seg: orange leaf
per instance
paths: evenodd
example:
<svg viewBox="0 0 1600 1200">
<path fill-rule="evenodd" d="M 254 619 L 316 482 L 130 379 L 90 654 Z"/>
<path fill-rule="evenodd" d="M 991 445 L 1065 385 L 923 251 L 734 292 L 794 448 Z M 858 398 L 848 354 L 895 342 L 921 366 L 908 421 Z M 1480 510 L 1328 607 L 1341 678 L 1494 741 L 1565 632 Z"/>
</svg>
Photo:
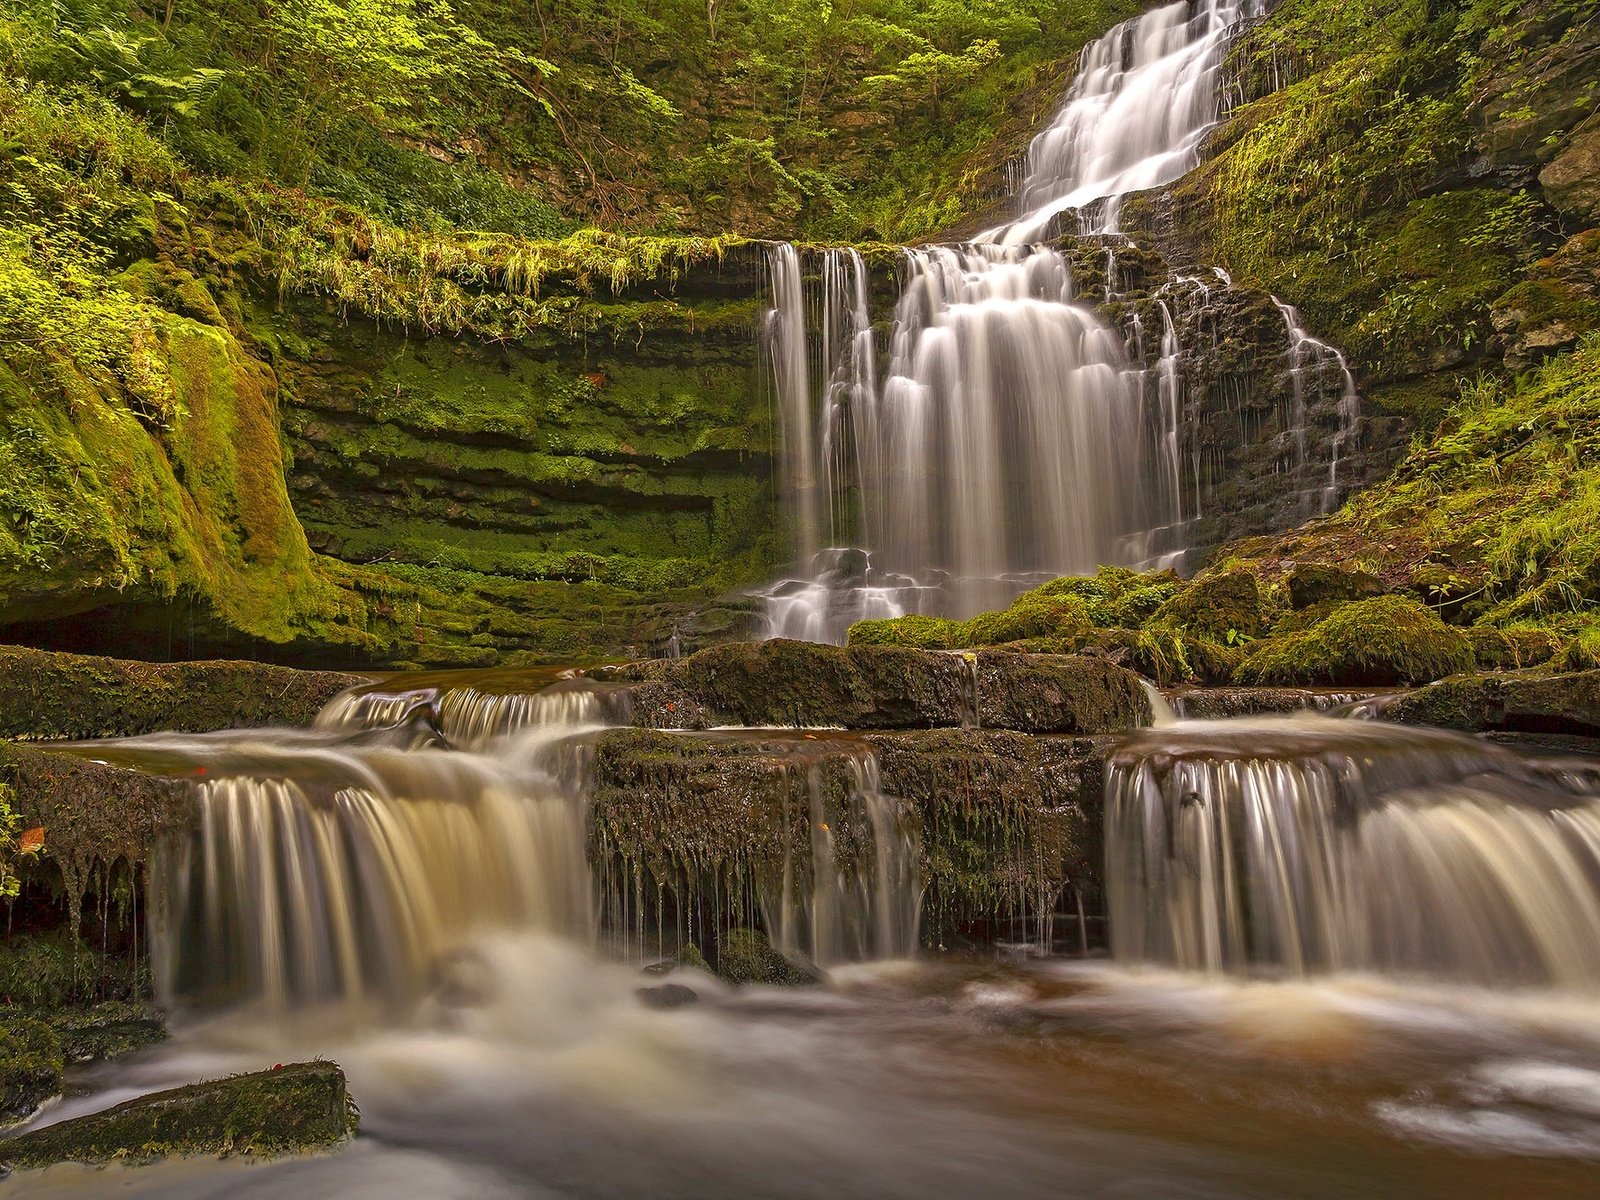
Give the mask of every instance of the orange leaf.
<svg viewBox="0 0 1600 1200">
<path fill-rule="evenodd" d="M 25 854 L 36 853 L 43 849 L 45 840 L 45 829 L 41 826 L 28 829 L 22 833 L 19 840 L 19 852 Z"/>
</svg>

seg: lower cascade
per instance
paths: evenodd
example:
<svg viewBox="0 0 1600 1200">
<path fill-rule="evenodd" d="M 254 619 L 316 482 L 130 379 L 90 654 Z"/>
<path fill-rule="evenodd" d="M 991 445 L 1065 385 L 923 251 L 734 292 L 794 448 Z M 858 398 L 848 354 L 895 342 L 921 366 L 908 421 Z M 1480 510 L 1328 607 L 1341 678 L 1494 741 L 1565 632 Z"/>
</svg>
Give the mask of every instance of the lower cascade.
<svg viewBox="0 0 1600 1200">
<path fill-rule="evenodd" d="M 1529 759 L 1452 734 L 1365 722 L 1305 717 L 1183 723 L 1137 735 L 1109 761 L 1106 802 L 1107 888 L 1112 950 L 1117 960 L 1217 973 L 1299 977 L 1340 972 L 1368 972 L 1496 986 L 1538 986 L 1600 992 L 1600 771 L 1589 761 Z"/>
<path fill-rule="evenodd" d="M 630 957 L 679 952 L 698 933 L 687 910 L 666 917 L 657 896 L 646 897 L 635 879 L 595 878 L 590 865 L 587 809 L 594 736 L 627 714 L 625 690 L 573 680 L 532 693 L 492 692 L 465 684 L 355 691 L 332 700 L 312 730 L 190 736 L 158 735 L 105 745 L 112 760 L 191 777 L 196 827 L 163 847 L 154 869 L 158 898 L 151 929 L 157 992 L 168 1005 L 258 1004 L 271 1013 L 330 1005 L 362 1012 L 407 1012 L 423 999 L 451 995 L 471 982 L 474 943 L 500 931 L 545 933 L 590 945 L 602 920 Z M 774 816 L 783 850 L 781 863 L 745 878 L 746 906 L 781 952 L 823 968 L 858 960 L 910 957 L 917 948 L 921 898 L 917 837 L 896 799 L 883 793 L 871 748 L 827 742 L 797 745 Z M 823 756 L 845 768 L 842 786 L 825 787 Z"/>
</svg>

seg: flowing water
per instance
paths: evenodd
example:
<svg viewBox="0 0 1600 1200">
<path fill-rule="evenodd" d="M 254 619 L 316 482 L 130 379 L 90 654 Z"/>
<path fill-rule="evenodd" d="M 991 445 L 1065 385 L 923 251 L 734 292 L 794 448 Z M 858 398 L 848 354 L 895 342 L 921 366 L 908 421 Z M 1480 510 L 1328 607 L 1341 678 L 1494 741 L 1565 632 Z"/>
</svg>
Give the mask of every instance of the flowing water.
<svg viewBox="0 0 1600 1200">
<path fill-rule="evenodd" d="M 794 572 L 765 591 L 769 635 L 838 642 L 853 621 L 924 612 L 959 617 L 1002 606 L 1037 581 L 1110 563 L 1154 567 L 1179 565 L 1200 506 L 1199 436 L 1186 428 L 1187 397 L 1178 317 L 1187 306 L 1210 301 L 1212 284 L 1177 275 L 1151 297 L 1161 328 L 1144 329 L 1139 310 L 1115 327 L 1092 306 L 1120 299 L 1116 221 L 1122 196 L 1174 180 L 1197 164 L 1201 139 L 1220 117 L 1219 72 L 1237 31 L 1263 11 L 1255 0 L 1166 5 L 1119 26 L 1087 48 L 1065 105 L 1029 151 L 1017 219 L 966 244 L 905 248 L 886 349 L 874 329 L 871 269 L 856 250 L 802 251 L 783 243 L 768 250 L 770 311 L 763 342 L 782 434 L 781 481 L 791 529 Z M 1282 306 L 1288 338 L 1282 472 L 1318 479 L 1306 498 L 1307 515 L 1329 509 L 1340 494 L 1339 463 L 1355 435 L 1360 410 L 1353 378 L 1338 352 L 1304 331 L 1289 306 Z M 1041 242 L 1069 210 L 1105 260 L 1104 294 L 1079 295 L 1069 250 Z M 1308 390 L 1340 371 L 1339 428 L 1320 476 L 1322 446 L 1309 446 Z M 1194 495 L 1185 495 L 1185 470 L 1195 477 Z"/>
<path fill-rule="evenodd" d="M 524 693 L 505 675 L 463 673 L 376 686 L 332 702 L 316 728 L 143 738 L 85 746 L 84 753 L 191 779 L 198 827 L 157 863 L 152 928 L 160 987 L 177 1012 L 175 1040 L 138 1058 L 78 1072 L 80 1092 L 40 1118 L 56 1121 L 168 1085 L 320 1054 L 343 1063 L 365 1117 L 360 1138 L 335 1156 L 258 1165 L 190 1161 L 94 1172 L 67 1165 L 7 1182 L 16 1196 L 671 1197 L 1181 1196 L 1185 1197 L 1590 1196 L 1600 1187 L 1600 768 L 1581 760 L 1527 758 L 1455 735 L 1317 717 L 1167 723 L 1128 738 L 1109 766 L 1107 871 L 1115 962 L 914 958 L 919 844 L 863 747 L 849 757 L 861 814 L 876 848 L 861 870 L 838 870 L 829 812 L 796 810 L 810 826 L 810 856 L 763 917 L 777 940 L 833 965 L 824 987 L 733 990 L 690 968 L 666 977 L 697 992 L 699 1004 L 662 1012 L 638 994 L 661 983 L 596 935 L 599 887 L 587 866 L 584 818 L 594 736 L 626 713 L 626 696 L 572 680 Z M 814 799 L 813 759 L 797 748 L 793 773 Z M 753 729 L 696 736 L 773 739 Z"/>
</svg>

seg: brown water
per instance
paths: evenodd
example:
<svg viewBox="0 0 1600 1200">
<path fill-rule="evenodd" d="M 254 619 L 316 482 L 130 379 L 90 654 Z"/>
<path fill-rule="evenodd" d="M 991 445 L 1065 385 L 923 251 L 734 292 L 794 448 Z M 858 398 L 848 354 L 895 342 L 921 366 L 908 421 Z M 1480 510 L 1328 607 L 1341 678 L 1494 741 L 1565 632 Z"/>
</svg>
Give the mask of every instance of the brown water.
<svg viewBox="0 0 1600 1200">
<path fill-rule="evenodd" d="M 86 1073 L 95 1094 L 51 1111 L 52 1120 L 162 1086 L 320 1053 L 345 1063 L 365 1118 L 359 1140 L 335 1157 L 253 1166 L 190 1163 L 93 1173 L 70 1166 L 10 1181 L 15 1196 L 162 1196 L 981 1197 L 1114 1196 L 1209 1197 L 1582 1197 L 1600 1194 L 1600 1019 L 1591 1003 L 1463 990 L 1403 988 L 1360 977 L 1312 983 L 1234 983 L 1084 964 L 881 964 L 844 971 L 828 990 L 727 992 L 705 977 L 679 975 L 705 997 L 698 1007 L 659 1013 L 636 1001 L 639 974 L 556 937 L 507 937 L 480 945 L 482 994 L 466 1006 L 422 1008 L 416 1024 L 349 1036 L 320 1028 L 314 1019 L 272 1027 L 222 1019 L 188 1026 L 171 1045 L 141 1061 Z"/>
<path fill-rule="evenodd" d="M 823 988 L 733 991 L 701 973 L 673 973 L 701 1002 L 668 1012 L 646 1006 L 638 991 L 663 981 L 598 950 L 582 829 L 587 738 L 616 713 L 617 697 L 568 684 L 542 696 L 500 695 L 468 681 L 333 705 L 321 729 L 137 739 L 84 752 L 194 779 L 202 829 L 157 864 L 156 974 L 179 1010 L 173 1042 L 140 1057 L 79 1072 L 83 1092 L 40 1117 L 53 1122 L 178 1083 L 320 1055 L 344 1064 L 365 1119 L 359 1138 L 337 1155 L 267 1164 L 184 1162 L 94 1172 L 67 1165 L 7 1182 L 20 1196 L 693 1198 L 928 1197 L 1589 1197 L 1600 1195 L 1600 995 L 1582 961 L 1594 924 L 1527 904 L 1506 924 L 1480 902 L 1500 886 L 1512 897 L 1588 894 L 1600 881 L 1573 860 L 1508 872 L 1492 828 L 1517 828 L 1532 844 L 1573 847 L 1573 813 L 1588 821 L 1595 783 L 1587 764 L 1524 758 L 1462 738 L 1327 720 L 1190 723 L 1137 735 L 1113 762 L 1110 804 L 1140 832 L 1112 832 L 1114 910 L 1147 965 L 1051 960 L 836 963 Z M 1415 885 L 1431 904 L 1450 879 L 1461 904 L 1426 914 L 1442 935 L 1467 929 L 1473 954 L 1395 963 L 1392 942 L 1365 940 L 1384 863 L 1361 832 L 1401 830 L 1415 864 L 1433 843 L 1450 870 Z M 905 910 L 832 879 L 795 894 L 815 931 L 824 903 L 887 927 Z M 1493 815 L 1488 840 L 1458 837 L 1464 811 Z M 1549 926 L 1568 931 L 1529 959 L 1513 952 Z M 858 745 L 861 788 L 877 795 L 871 752 Z M 886 889 L 915 891 L 914 871 Z"/>
</svg>

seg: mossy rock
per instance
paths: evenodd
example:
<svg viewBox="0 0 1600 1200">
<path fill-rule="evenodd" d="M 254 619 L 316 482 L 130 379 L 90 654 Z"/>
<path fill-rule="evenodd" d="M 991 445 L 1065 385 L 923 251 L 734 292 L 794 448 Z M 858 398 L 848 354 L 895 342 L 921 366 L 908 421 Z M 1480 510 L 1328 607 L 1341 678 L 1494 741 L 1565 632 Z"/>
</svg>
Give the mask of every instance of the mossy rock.
<svg viewBox="0 0 1600 1200">
<path fill-rule="evenodd" d="M 26 1119 L 46 1101 L 60 1092 L 65 1064 L 61 1038 L 48 1024 L 36 1019 L 6 1014 L 0 1020 L 0 1127 Z M 0 1144 L 0 1159 L 3 1159 L 3 1144 Z"/>
<path fill-rule="evenodd" d="M 1471 732 L 1505 731 L 1539 733 L 1566 733 L 1600 738 L 1600 670 L 1551 674 L 1529 672 L 1456 675 L 1395 700 L 1384 709 L 1384 718 L 1398 723 L 1435 726 Z"/>
<path fill-rule="evenodd" d="M 1150 704 L 1141 681 L 1133 672 L 1103 659 L 1089 656 L 1027 655 L 980 650 L 975 657 L 978 725 L 987 729 L 1080 734 L 1105 734 L 1149 724 Z"/>
<path fill-rule="evenodd" d="M 1103 733 L 1132 727 L 1148 719 L 1148 705 L 1137 676 L 1117 665 L 1093 657 L 977 651 L 965 656 L 886 646 L 839 647 L 781 640 L 713 647 L 678 661 L 634 664 L 605 674 L 607 678 L 633 682 L 634 723 L 647 728 L 707 728 L 724 725 L 867 729 L 936 728 L 969 724 L 1034 732 Z"/>
<path fill-rule="evenodd" d="M 1152 614 L 1154 622 L 1171 626 L 1196 634 L 1212 642 L 1225 643 L 1230 636 L 1252 638 L 1259 635 L 1263 628 L 1263 606 L 1257 578 L 1248 571 L 1230 571 L 1197 579 L 1174 595 Z"/>
<path fill-rule="evenodd" d="M 1325 603 L 1339 603 L 1365 599 L 1381 595 L 1385 590 L 1382 581 L 1371 574 L 1330 565 L 1313 563 L 1297 565 L 1286 579 L 1292 608 L 1302 609 Z"/>
<path fill-rule="evenodd" d="M 1444 624 L 1432 610 L 1409 598 L 1392 594 L 1346 604 L 1306 630 L 1276 636 L 1252 651 L 1238 669 L 1238 682 L 1256 685 L 1386 686 L 1423 683 L 1471 668 L 1472 649 L 1464 633 Z"/>
<path fill-rule="evenodd" d="M 727 982 L 737 985 L 802 986 L 818 982 L 822 975 L 813 968 L 808 971 L 792 962 L 774 948 L 763 932 L 749 928 L 734 928 L 722 935 L 717 954 L 717 974 Z"/>
<path fill-rule="evenodd" d="M 1503 630 L 1482 625 L 1463 630 L 1472 650 L 1475 665 L 1482 670 L 1517 670 L 1549 663 L 1561 648 L 1561 640 L 1549 631 L 1538 629 L 1519 629 Z"/>
<path fill-rule="evenodd" d="M 323 705 L 341 691 L 366 681 L 359 676 L 334 672 L 306 671 L 247 661 L 156 663 L 45 651 L 21 647 L 0 647 L 0 689 L 7 701 L 0 709 L 0 738 L 61 739 L 130 736 L 159 731 L 205 732 L 228 728 L 310 724 Z"/>
<path fill-rule="evenodd" d="M 194 1084 L 137 1098 L 101 1112 L 73 1119 L 0 1142 L 0 1160 L 13 1167 L 38 1168 L 61 1162 L 99 1163 L 115 1160 L 145 1161 L 173 1155 L 231 1155 L 277 1156 L 333 1148 L 354 1134 L 358 1119 L 340 1066 L 330 1062 L 305 1062 L 215 1081 Z"/>
</svg>

